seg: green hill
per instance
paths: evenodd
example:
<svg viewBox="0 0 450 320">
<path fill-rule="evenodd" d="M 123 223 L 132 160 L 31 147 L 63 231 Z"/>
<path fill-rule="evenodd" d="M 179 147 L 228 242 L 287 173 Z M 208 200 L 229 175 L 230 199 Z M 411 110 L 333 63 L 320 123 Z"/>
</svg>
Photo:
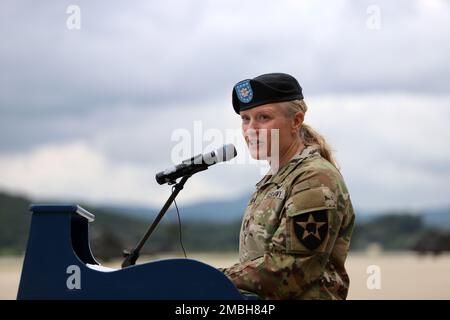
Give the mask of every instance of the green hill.
<svg viewBox="0 0 450 320">
<path fill-rule="evenodd" d="M 89 232 L 91 248 L 95 257 L 104 260 L 121 257 L 123 249 L 131 249 L 140 239 L 152 222 L 149 218 L 121 214 L 117 211 L 99 208 L 80 203 L 82 207 L 95 215 L 95 221 L 91 223 Z M 32 214 L 29 210 L 31 201 L 25 197 L 0 193 L 0 254 L 8 254 L 19 255 L 24 253 Z M 184 246 L 187 252 L 198 251 L 228 251 L 237 250 L 240 221 L 218 224 L 211 222 L 200 223 L 190 222 L 182 222 L 182 238 Z M 173 213 L 167 213 L 142 250 L 142 254 L 154 254 L 164 252 L 181 252 L 178 220 L 173 218 Z"/>
<path fill-rule="evenodd" d="M 412 250 L 432 252 L 450 251 L 450 232 L 443 227 L 430 226 L 422 215 L 415 215 L 407 212 L 397 213 L 374 214 L 370 219 L 363 219 L 359 221 L 357 216 L 351 246 L 351 250 L 365 250 L 369 245 L 376 243 L 380 245 L 386 250 Z M 122 214 L 116 209 L 107 209 L 103 207 L 95 207 L 80 203 L 81 206 L 95 215 L 95 221 L 90 224 L 90 244 L 95 257 L 104 260 L 121 257 L 123 250 L 132 248 L 140 239 L 151 223 L 151 219 L 142 215 Z M 182 221 L 182 238 L 184 246 L 188 254 L 195 251 L 238 251 L 240 218 L 227 222 L 222 220 L 218 221 L 189 219 L 183 220 L 184 208 L 180 208 Z M 13 254 L 20 255 L 24 253 L 26 244 L 31 216 L 29 209 L 31 201 L 24 197 L 0 192 L 0 254 Z M 181 253 L 180 234 L 180 229 L 175 211 L 169 211 L 148 241 L 142 250 L 142 254 L 152 254 L 172 252 Z M 129 212 L 124 207 L 123 212 Z"/>
<path fill-rule="evenodd" d="M 23 252 L 27 238 L 31 215 L 28 209 L 30 202 L 29 200 L 19 196 L 14 196 L 0 193 L 0 254 L 17 254 Z"/>
</svg>

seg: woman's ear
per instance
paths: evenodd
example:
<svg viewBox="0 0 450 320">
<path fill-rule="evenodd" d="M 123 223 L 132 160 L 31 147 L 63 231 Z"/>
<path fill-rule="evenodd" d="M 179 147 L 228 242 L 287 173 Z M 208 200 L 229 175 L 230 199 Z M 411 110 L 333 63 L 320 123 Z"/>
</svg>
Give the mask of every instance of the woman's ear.
<svg viewBox="0 0 450 320">
<path fill-rule="evenodd" d="M 297 132 L 299 131 L 304 120 L 304 113 L 302 112 L 297 112 L 294 116 L 292 123 L 292 133 Z"/>
</svg>

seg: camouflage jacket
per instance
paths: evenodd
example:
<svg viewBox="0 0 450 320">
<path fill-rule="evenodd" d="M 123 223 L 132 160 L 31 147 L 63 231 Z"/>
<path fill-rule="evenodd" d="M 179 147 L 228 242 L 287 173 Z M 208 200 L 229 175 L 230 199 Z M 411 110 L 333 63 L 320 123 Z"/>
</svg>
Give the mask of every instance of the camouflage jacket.
<svg viewBox="0 0 450 320">
<path fill-rule="evenodd" d="M 241 227 L 239 252 L 240 262 L 222 270 L 238 288 L 255 293 L 266 299 L 346 299 L 349 286 L 349 278 L 344 267 L 354 223 L 354 214 L 348 191 L 341 175 L 335 167 L 321 156 L 316 147 L 310 145 L 274 175 L 266 175 L 258 184 L 245 212 Z"/>
</svg>

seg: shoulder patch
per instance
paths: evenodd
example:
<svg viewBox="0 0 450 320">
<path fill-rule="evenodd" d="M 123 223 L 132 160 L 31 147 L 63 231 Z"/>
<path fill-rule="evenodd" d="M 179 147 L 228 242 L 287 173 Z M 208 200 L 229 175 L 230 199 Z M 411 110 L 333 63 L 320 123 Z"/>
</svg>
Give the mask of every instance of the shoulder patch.
<svg viewBox="0 0 450 320">
<path fill-rule="evenodd" d="M 298 215 L 294 217 L 294 231 L 297 238 L 300 243 L 305 247 L 310 250 L 314 250 L 318 248 L 322 243 L 327 236 L 328 228 L 328 222 L 327 213 L 325 210 Z"/>
</svg>

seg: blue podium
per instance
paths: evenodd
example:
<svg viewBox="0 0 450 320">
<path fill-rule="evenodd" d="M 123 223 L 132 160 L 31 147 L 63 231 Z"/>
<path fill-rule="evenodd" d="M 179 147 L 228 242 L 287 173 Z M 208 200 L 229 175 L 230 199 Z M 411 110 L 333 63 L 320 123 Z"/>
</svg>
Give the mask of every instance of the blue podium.
<svg viewBox="0 0 450 320">
<path fill-rule="evenodd" d="M 88 223 L 94 221 L 95 216 L 77 205 L 31 205 L 32 218 L 17 299 L 133 299 L 179 300 L 219 300 L 223 299 L 238 300 L 245 299 L 231 281 L 218 270 L 204 263 L 190 259 L 171 259 L 159 260 L 119 269 L 111 269 L 100 266 L 91 253 L 89 242 Z"/>
</svg>

